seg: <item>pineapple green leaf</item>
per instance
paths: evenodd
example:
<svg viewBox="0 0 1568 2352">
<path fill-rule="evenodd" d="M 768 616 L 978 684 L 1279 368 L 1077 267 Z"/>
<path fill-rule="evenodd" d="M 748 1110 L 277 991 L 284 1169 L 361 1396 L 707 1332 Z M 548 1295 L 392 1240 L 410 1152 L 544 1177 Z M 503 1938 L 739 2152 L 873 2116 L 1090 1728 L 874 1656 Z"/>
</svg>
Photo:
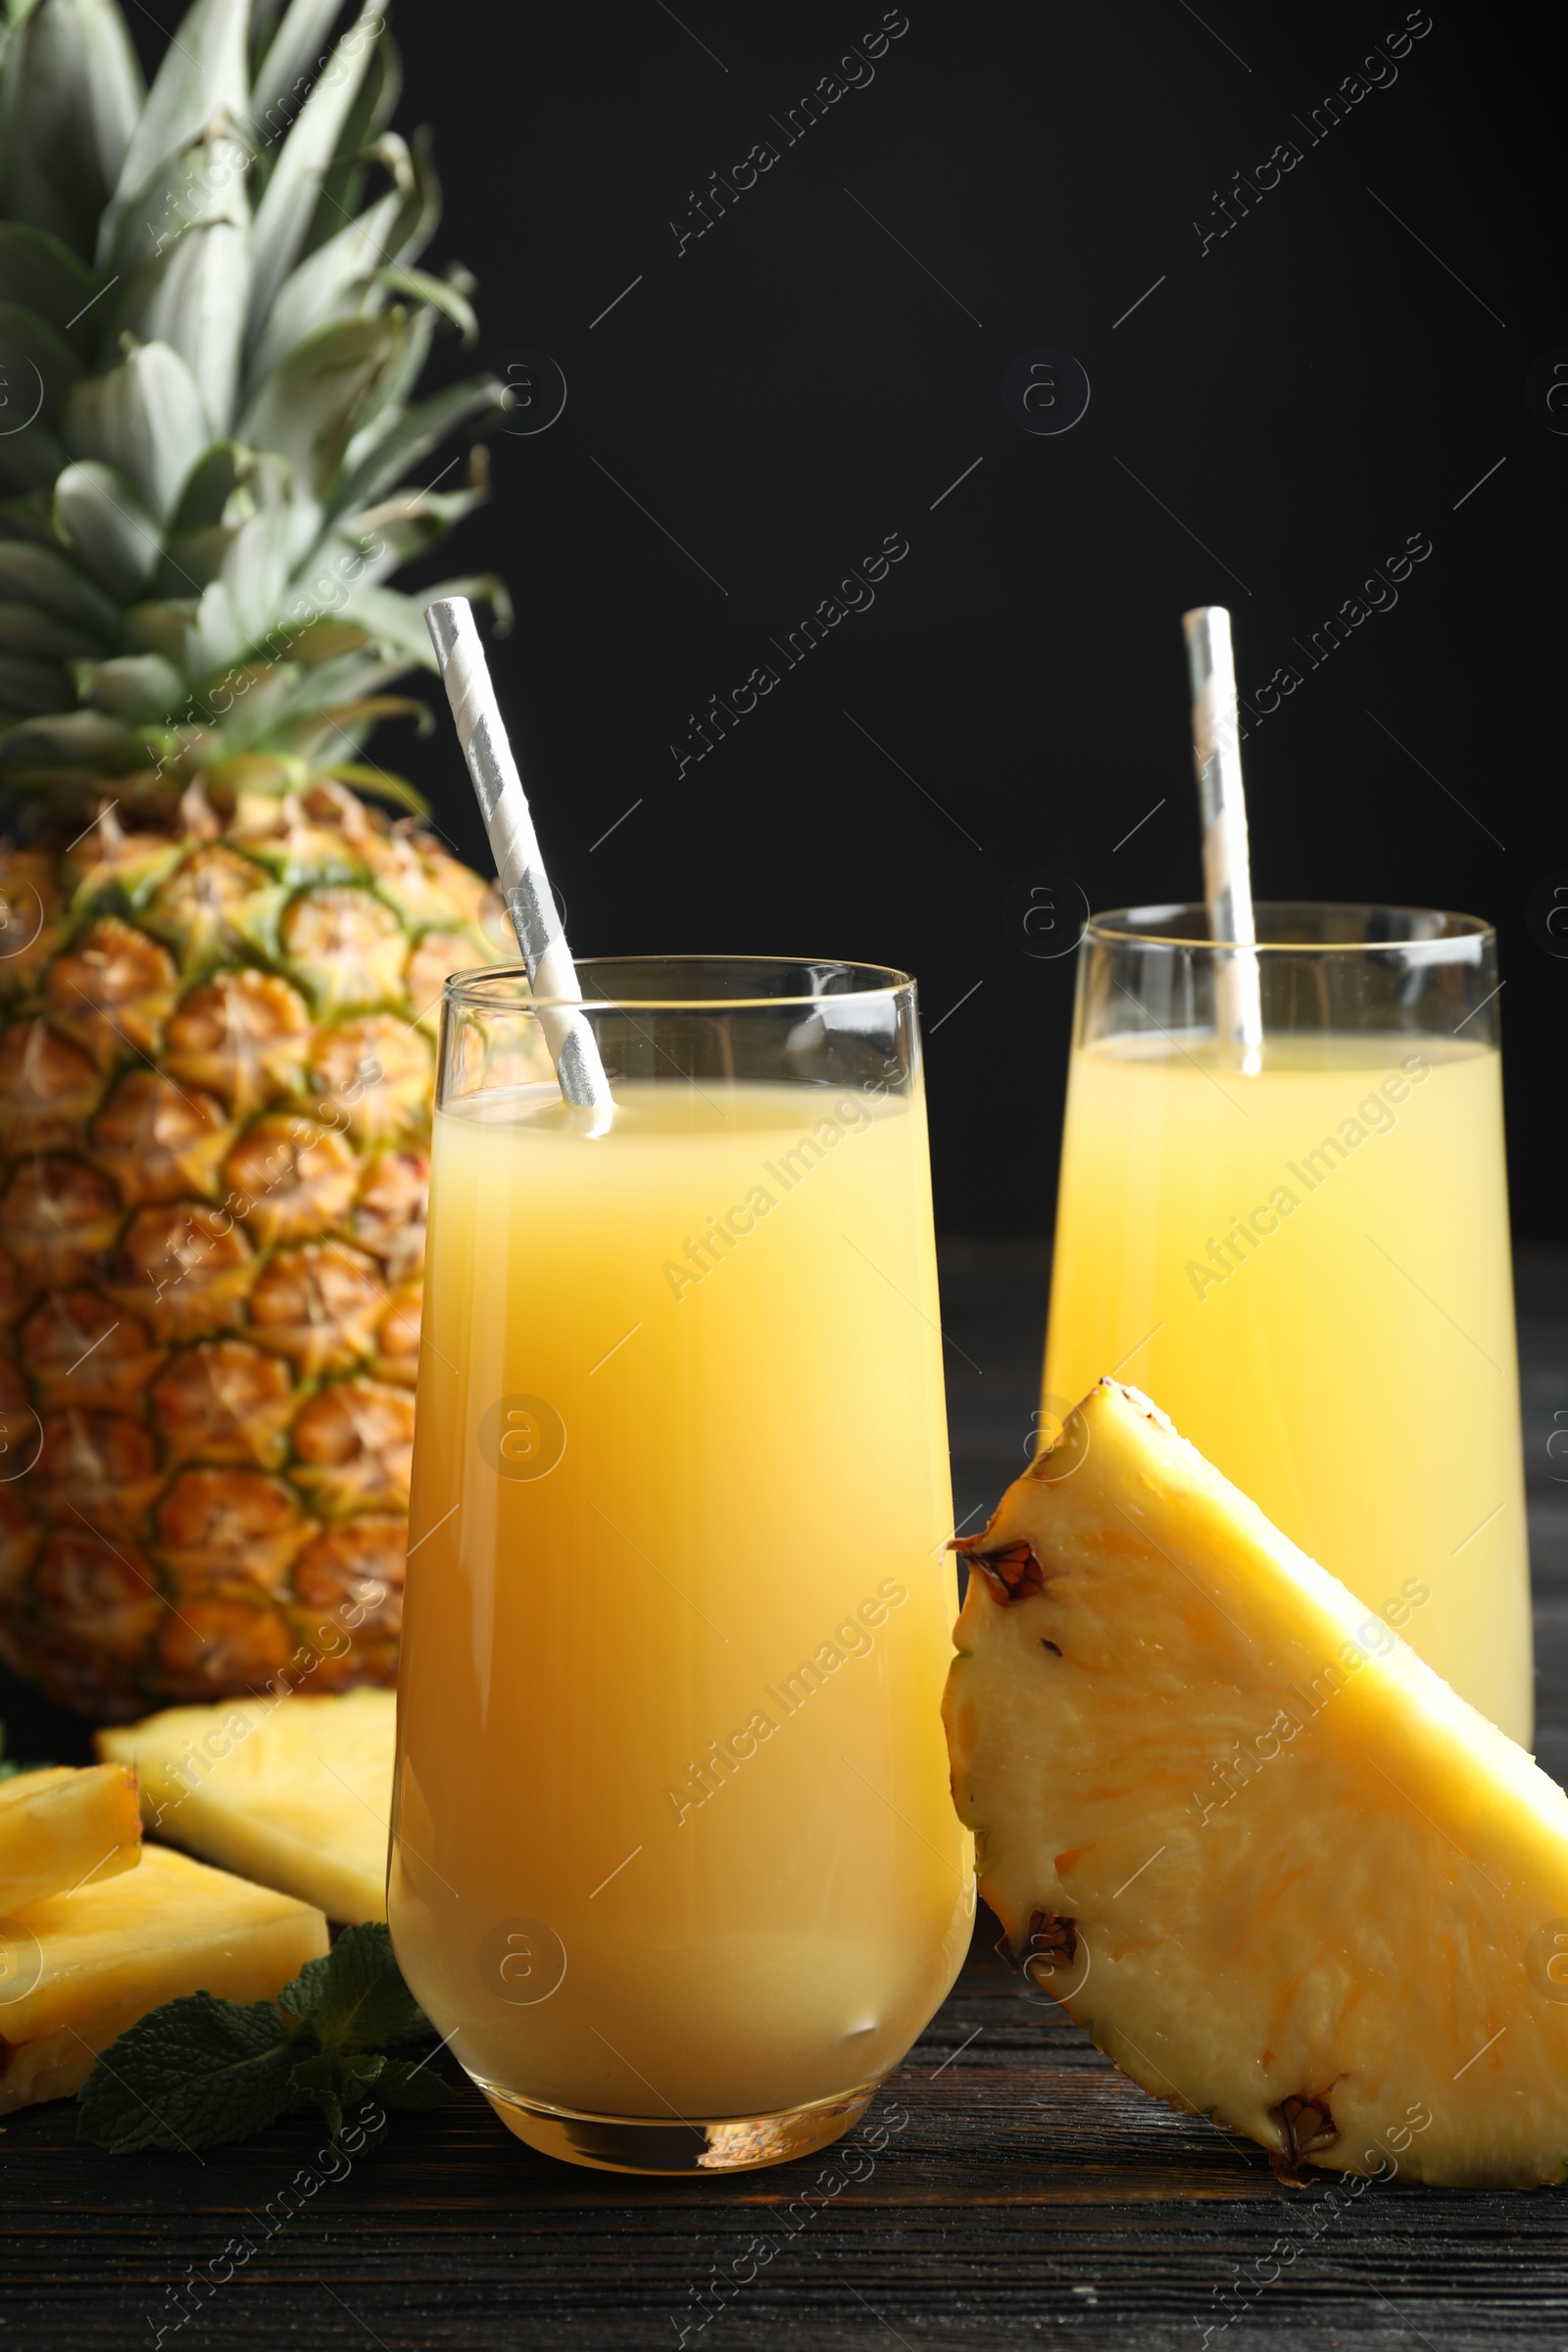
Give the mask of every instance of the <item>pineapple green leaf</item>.
<svg viewBox="0 0 1568 2352">
<path fill-rule="evenodd" d="M 177 664 L 182 659 L 190 626 L 197 609 L 197 599 L 184 597 L 160 597 L 143 601 L 127 609 L 124 615 L 123 640 L 129 650 L 161 652 Z"/>
<path fill-rule="evenodd" d="M 62 556 L 50 549 L 21 541 L 0 541 L 0 597 L 25 601 L 62 619 L 78 625 L 107 649 L 113 648 L 120 631 L 120 610 Z"/>
<path fill-rule="evenodd" d="M 345 319 L 309 337 L 273 371 L 254 397 L 239 424 L 239 436 L 251 446 L 278 451 L 312 489 L 323 492 L 337 470 L 360 418 L 402 339 L 405 324 L 394 313 L 378 318 Z"/>
<path fill-rule="evenodd" d="M 142 592 L 160 561 L 159 527 L 127 480 L 107 466 L 95 461 L 77 461 L 63 471 L 54 485 L 53 519 L 57 536 L 116 603 L 130 603 Z"/>
<path fill-rule="evenodd" d="M 0 101 L 0 213 L 53 234 L 84 260 L 91 259 L 98 217 L 117 180 L 142 101 L 142 77 L 117 0 L 43 0 L 12 38 L 5 55 Z"/>
<path fill-rule="evenodd" d="M 223 559 L 220 581 L 228 597 L 246 647 L 260 642 L 282 606 L 289 573 L 290 518 L 286 510 L 274 509 L 253 514 L 236 532 Z"/>
<path fill-rule="evenodd" d="M 63 675 L 58 668 L 40 661 L 0 652 L 0 703 L 22 711 L 43 714 L 59 709 L 65 699 Z"/>
<path fill-rule="evenodd" d="M 208 447 L 188 476 L 169 527 L 172 537 L 178 537 L 220 523 L 230 495 L 251 473 L 256 463 L 254 453 L 233 440 L 220 440 Z"/>
<path fill-rule="evenodd" d="M 57 437 L 40 422 L 35 422 L 30 429 L 0 438 L 0 490 L 29 494 L 45 491 L 67 460 L 66 452 Z"/>
<path fill-rule="evenodd" d="M 250 270 L 249 242 L 244 225 L 219 220 L 185 229 L 130 280 L 117 319 L 145 341 L 165 344 L 186 362 L 202 399 L 209 436 L 224 433 L 231 424 L 237 397 Z"/>
<path fill-rule="evenodd" d="M 406 412 L 350 471 L 334 492 L 329 505 L 336 515 L 355 512 L 385 496 L 403 480 L 411 467 L 441 444 L 458 427 L 480 416 L 499 416 L 510 405 L 510 395 L 497 377 L 485 375 L 453 385 Z"/>
<path fill-rule="evenodd" d="M 368 168 L 395 109 L 402 87 L 401 61 L 383 20 L 383 28 L 375 39 L 361 90 L 339 135 L 335 155 L 323 178 L 315 212 L 300 251 L 303 259 L 335 233 L 343 219 L 357 215 L 362 208 Z"/>
<path fill-rule="evenodd" d="M 181 674 L 163 657 L 149 654 L 115 658 L 98 663 L 76 664 L 77 689 L 80 700 L 130 725 L 156 723 L 185 699 Z"/>
<path fill-rule="evenodd" d="M 442 598 L 463 597 L 473 603 L 490 602 L 495 612 L 497 634 L 505 634 L 512 622 L 512 605 L 497 575 L 486 574 L 434 584 L 410 595 L 373 585 L 360 590 L 345 610 L 345 617 L 362 625 L 376 642 L 420 667 L 435 672 L 437 665 L 424 614 L 427 605 Z"/>
<path fill-rule="evenodd" d="M 90 710 L 60 710 L 58 703 L 52 711 L 28 718 L 6 737 L 7 785 L 25 790 L 35 777 L 47 789 L 51 770 L 93 774 L 110 773 L 126 774 L 142 764 L 141 748 L 132 732 L 106 714 Z M 11 700 L 4 675 L 0 673 L 0 700 Z"/>
<path fill-rule="evenodd" d="M 74 456 L 98 459 L 125 476 L 151 513 L 163 523 L 172 513 L 196 457 L 211 439 L 200 390 L 184 360 L 166 344 L 150 343 L 131 351 L 115 368 L 76 383 L 67 400 L 63 416 L 64 436 Z"/>
<path fill-rule="evenodd" d="M 324 179 L 336 153 L 337 143 L 365 76 L 379 26 L 378 0 L 365 0 L 359 16 L 338 44 L 284 139 L 258 207 L 254 223 L 252 312 L 254 340 L 287 273 L 299 256 Z"/>
<path fill-rule="evenodd" d="M 220 220 L 246 227 L 251 216 L 247 179 L 248 152 L 227 125 L 214 127 L 198 141 L 168 158 L 133 210 L 123 217 L 112 250 L 106 255 L 101 269 L 123 285 L 193 227 Z M 113 358 L 113 332 L 105 343 L 105 358 Z M 135 329 L 135 319 L 126 318 L 122 323 Z M 137 328 L 139 339 L 151 339 Z"/>
<path fill-rule="evenodd" d="M 326 768 L 323 772 L 335 779 L 350 785 L 363 796 L 382 799 L 421 818 L 427 818 L 430 813 L 428 801 L 405 777 L 383 768 L 359 761 L 343 761 Z"/>
<path fill-rule="evenodd" d="M 374 273 L 375 281 L 430 307 L 443 315 L 460 329 L 465 345 L 471 346 L 477 339 L 479 321 L 460 286 L 415 268 L 395 267 L 379 269 Z"/>
<path fill-rule="evenodd" d="M 82 371 L 82 362 L 64 336 L 39 314 L 6 300 L 0 300 L 0 379 L 4 385 L 5 410 L 0 413 L 13 437 L 29 429 L 36 418 L 48 429 L 56 425 L 64 396 Z"/>
<path fill-rule="evenodd" d="M 64 336 L 98 291 L 98 280 L 58 238 L 19 220 L 0 220 L 0 303 L 14 304 L 40 317 Z"/>
<path fill-rule="evenodd" d="M 486 492 L 475 464 L 463 489 L 400 488 L 445 437 L 505 409 L 505 388 L 487 377 L 413 402 L 438 317 L 473 339 L 472 281 L 455 265 L 437 274 L 416 266 L 440 216 L 427 133 L 408 144 L 388 128 L 402 69 L 374 0 L 364 0 L 334 48 L 329 0 L 193 0 L 145 96 L 116 0 L 0 0 L 12 29 L 0 42 L 0 364 L 39 404 L 24 432 L 0 414 L 0 760 L 6 784 L 74 799 L 97 773 L 196 772 L 239 752 L 378 769 L 355 757 L 378 717 L 413 710 L 385 689 L 430 658 L 416 603 L 386 590 L 385 578 L 454 526 Z"/>
<path fill-rule="evenodd" d="M 126 147 L 115 188 L 100 224 L 97 253 L 101 263 L 114 250 L 122 220 L 139 203 L 169 161 L 201 139 L 210 126 L 225 119 L 236 127 L 245 124 L 249 109 L 244 0 L 194 0 L 166 53 Z M 58 0 L 45 0 L 45 10 L 58 5 Z"/>
<path fill-rule="evenodd" d="M 68 662 L 77 657 L 95 655 L 98 650 L 80 629 L 31 606 L 0 603 L 0 651 L 48 662 Z"/>
<path fill-rule="evenodd" d="M 438 667 L 424 618 L 422 602 L 392 590 L 372 585 L 361 589 L 346 608 L 345 617 L 362 625 L 376 642 L 432 673 Z"/>
<path fill-rule="evenodd" d="M 398 494 L 342 521 L 337 527 L 351 540 L 367 550 L 365 567 L 357 576 L 368 586 L 377 585 L 401 564 L 416 558 L 444 536 L 488 494 L 483 485 L 453 492 L 410 492 Z"/>
<path fill-rule="evenodd" d="M 254 77 L 251 98 L 251 124 L 259 146 L 274 146 L 298 111 L 298 98 L 315 69 L 323 63 L 328 36 L 341 11 L 341 0 L 289 0 Z"/>
<path fill-rule="evenodd" d="M 385 253 L 394 247 L 399 223 L 408 204 L 403 189 L 394 188 L 293 270 L 283 284 L 250 357 L 246 380 L 255 388 L 308 336 L 363 305 L 363 296 Z"/>
</svg>

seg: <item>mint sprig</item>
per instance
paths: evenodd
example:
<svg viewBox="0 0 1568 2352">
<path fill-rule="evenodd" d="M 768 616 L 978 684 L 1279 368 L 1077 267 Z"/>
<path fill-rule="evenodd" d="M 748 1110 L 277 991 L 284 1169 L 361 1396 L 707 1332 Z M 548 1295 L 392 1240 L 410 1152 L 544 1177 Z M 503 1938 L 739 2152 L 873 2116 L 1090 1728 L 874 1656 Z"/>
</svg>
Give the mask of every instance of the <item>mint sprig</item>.
<svg viewBox="0 0 1568 2352">
<path fill-rule="evenodd" d="M 386 2109 L 430 2110 L 453 2096 L 452 2086 L 425 2061 L 389 2058 L 388 2049 L 431 2036 L 434 2031 L 403 1982 L 385 1925 L 373 1924 L 344 1931 L 329 1954 L 312 1961 L 273 2002 L 240 2005 L 202 1991 L 175 1999 L 145 2016 L 104 2050 L 78 2096 L 78 2136 L 118 2154 L 149 2149 L 187 2151 L 244 2140 L 289 2111 L 315 2106 L 323 2112 L 335 2146 L 352 2126 L 360 2148 L 378 2145 L 389 2128 Z"/>
</svg>

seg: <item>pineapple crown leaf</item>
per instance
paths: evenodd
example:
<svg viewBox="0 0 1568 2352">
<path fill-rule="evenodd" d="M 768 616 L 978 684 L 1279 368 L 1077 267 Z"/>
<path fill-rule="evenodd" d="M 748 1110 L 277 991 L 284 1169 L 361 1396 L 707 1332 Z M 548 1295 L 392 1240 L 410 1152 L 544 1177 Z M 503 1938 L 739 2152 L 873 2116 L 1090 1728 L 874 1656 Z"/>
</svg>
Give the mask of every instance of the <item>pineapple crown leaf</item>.
<svg viewBox="0 0 1568 2352">
<path fill-rule="evenodd" d="M 177 743 L 181 760 L 242 749 L 343 760 L 355 753 L 394 677 L 432 664 L 416 604 L 384 586 L 389 573 L 446 533 L 486 494 L 482 467 L 455 492 L 404 489 L 408 475 L 452 432 L 495 421 L 511 398 L 488 374 L 413 398 L 438 321 L 471 344 L 478 333 L 466 272 L 418 267 L 440 213 L 427 134 L 405 141 L 387 126 L 401 77 L 382 15 L 367 0 L 333 45 L 338 7 L 311 0 L 194 0 L 145 94 L 117 0 L 11 0 L 11 28 L 0 48 L 0 365 L 37 388 L 38 412 L 26 430 L 0 437 L 0 781 L 9 789 L 61 796 L 143 754 L 148 729 Z M 302 640 L 322 620 L 346 632 L 329 700 Z"/>
</svg>

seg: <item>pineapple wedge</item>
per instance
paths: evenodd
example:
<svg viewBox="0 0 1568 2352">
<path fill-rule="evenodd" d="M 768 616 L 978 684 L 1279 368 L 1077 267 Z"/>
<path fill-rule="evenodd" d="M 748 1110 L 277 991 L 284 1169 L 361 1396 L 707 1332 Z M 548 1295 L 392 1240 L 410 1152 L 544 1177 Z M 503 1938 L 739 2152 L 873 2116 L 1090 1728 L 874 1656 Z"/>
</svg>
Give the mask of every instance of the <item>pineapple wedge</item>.
<svg viewBox="0 0 1568 2352">
<path fill-rule="evenodd" d="M 148 1846 L 139 1868 L 100 1885 L 45 1900 L 0 1925 L 0 1957 L 11 1952 L 6 1982 L 0 1984 L 0 2113 L 74 2092 L 87 2078 L 97 2053 L 152 2008 L 198 1989 L 246 2004 L 274 1995 L 329 1944 L 326 1924 L 319 1911 L 198 1864 L 171 1850 Z"/>
<path fill-rule="evenodd" d="M 0 1918 L 43 1899 L 99 1882 L 135 1867 L 140 1855 L 141 1829 L 135 1772 L 121 1763 L 106 1763 L 83 1770 L 60 1767 L 20 1774 L 0 1783 Z"/>
<path fill-rule="evenodd" d="M 956 1807 L 977 1838 L 981 1888 L 1005 1927 L 1004 1948 L 1143 2088 L 1258 2141 L 1289 2180 L 1304 2164 L 1464 2186 L 1552 2183 L 1568 2174 L 1568 1796 L 1397 1639 L 1420 1585 L 1372 1612 L 1293 1545 L 1135 1391 L 1102 1381 L 962 1550 L 972 1568 L 945 1701 Z"/>
<path fill-rule="evenodd" d="M 132 1725 L 102 1730 L 95 1740 L 100 1756 L 137 1767 L 143 1815 L 148 1830 L 242 1876 L 317 1906 L 340 1925 L 383 1921 L 395 1730 L 395 1695 L 367 1688 L 332 1696 L 305 1695 L 231 1701 L 218 1707 L 173 1707 Z"/>
</svg>

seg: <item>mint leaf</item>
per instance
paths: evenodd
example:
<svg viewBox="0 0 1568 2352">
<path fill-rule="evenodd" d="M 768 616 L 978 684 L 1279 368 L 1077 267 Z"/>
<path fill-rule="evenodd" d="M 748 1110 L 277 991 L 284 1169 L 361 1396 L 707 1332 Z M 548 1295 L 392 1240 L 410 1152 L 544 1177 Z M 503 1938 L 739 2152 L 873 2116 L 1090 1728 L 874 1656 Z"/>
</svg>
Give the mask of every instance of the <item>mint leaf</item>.
<svg viewBox="0 0 1568 2352">
<path fill-rule="evenodd" d="M 376 2082 L 388 2063 L 382 2054 L 362 2052 L 353 2054 L 337 2053 L 297 2060 L 290 2077 L 295 2105 L 317 2105 L 326 2117 L 334 2145 L 344 2131 L 345 2112 L 356 2113 L 365 2103 L 365 2092 Z"/>
<path fill-rule="evenodd" d="M 120 2154 L 147 2148 L 189 2151 L 247 2138 L 282 2114 L 291 2102 L 289 2022 L 270 2001 L 241 2007 L 204 1991 L 181 1997 L 148 2014 L 105 2049 L 78 2095 L 78 2136 Z"/>
<path fill-rule="evenodd" d="M 282 2007 L 310 2027 L 326 2053 L 379 2049 L 434 2034 L 400 1975 L 386 1925 L 373 1923 L 344 1931 L 328 1955 L 313 1960 L 278 1996 Z"/>
<path fill-rule="evenodd" d="M 398 1971 L 386 1926 L 374 1924 L 343 1932 L 330 1954 L 310 1962 L 277 1999 L 244 2007 L 200 1991 L 152 2012 L 104 2051 L 78 2097 L 78 2135 L 119 2153 L 150 2147 L 186 2150 L 245 2138 L 292 2107 L 315 2106 L 325 2114 L 335 2145 L 353 2125 L 362 2134 L 354 2152 L 379 2145 L 387 2134 L 387 2108 L 429 2110 L 453 2094 L 427 2062 L 387 2059 L 383 2047 L 434 2034 Z"/>
<path fill-rule="evenodd" d="M 374 2099 L 382 2105 L 395 2109 L 426 2111 L 451 2100 L 456 2094 L 454 2087 L 435 2072 L 432 2062 L 388 2059 L 374 2082 Z"/>
</svg>

